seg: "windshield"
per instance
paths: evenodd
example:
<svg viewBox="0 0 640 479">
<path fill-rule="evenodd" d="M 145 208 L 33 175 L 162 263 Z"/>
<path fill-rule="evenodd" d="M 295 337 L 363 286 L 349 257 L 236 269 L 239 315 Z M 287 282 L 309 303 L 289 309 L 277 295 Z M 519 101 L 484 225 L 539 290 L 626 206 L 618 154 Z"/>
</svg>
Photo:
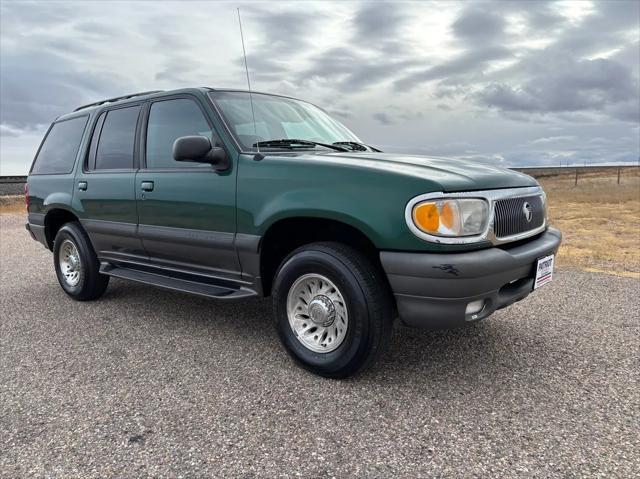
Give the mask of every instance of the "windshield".
<svg viewBox="0 0 640 479">
<path fill-rule="evenodd" d="M 321 109 L 309 103 L 289 98 L 256 93 L 252 93 L 255 116 L 255 128 L 252 113 L 249 92 L 211 92 L 211 96 L 221 112 L 225 121 L 240 144 L 243 150 L 255 150 L 255 143 L 290 139 L 305 140 L 319 143 L 332 144 L 336 142 L 361 142 L 358 138 L 343 125 L 333 119 Z M 283 148 L 274 144 L 265 148 Z M 308 145 L 309 149 L 316 146 Z"/>
</svg>

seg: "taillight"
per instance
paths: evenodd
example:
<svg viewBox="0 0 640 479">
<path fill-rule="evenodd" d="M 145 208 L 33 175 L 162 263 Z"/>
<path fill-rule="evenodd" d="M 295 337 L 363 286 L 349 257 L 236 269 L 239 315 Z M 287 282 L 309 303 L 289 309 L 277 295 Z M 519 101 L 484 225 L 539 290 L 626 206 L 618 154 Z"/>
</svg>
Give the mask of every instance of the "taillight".
<svg viewBox="0 0 640 479">
<path fill-rule="evenodd" d="M 30 200 L 28 183 L 25 183 L 24 187 L 25 201 L 26 208 L 28 209 L 30 205 Z"/>
</svg>

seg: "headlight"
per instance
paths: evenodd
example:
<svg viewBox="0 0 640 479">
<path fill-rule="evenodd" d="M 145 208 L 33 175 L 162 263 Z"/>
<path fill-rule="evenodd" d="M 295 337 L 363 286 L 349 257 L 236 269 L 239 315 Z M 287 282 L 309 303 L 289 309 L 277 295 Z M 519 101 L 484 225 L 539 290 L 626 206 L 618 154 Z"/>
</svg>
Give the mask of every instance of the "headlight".
<svg viewBox="0 0 640 479">
<path fill-rule="evenodd" d="M 449 237 L 472 236 L 481 234 L 486 230 L 489 214 L 489 209 L 487 201 L 475 198 L 453 199 L 444 199 L 431 200 L 420 202 L 414 205 L 412 212 L 412 220 L 416 227 L 425 233 L 436 236 Z"/>
</svg>

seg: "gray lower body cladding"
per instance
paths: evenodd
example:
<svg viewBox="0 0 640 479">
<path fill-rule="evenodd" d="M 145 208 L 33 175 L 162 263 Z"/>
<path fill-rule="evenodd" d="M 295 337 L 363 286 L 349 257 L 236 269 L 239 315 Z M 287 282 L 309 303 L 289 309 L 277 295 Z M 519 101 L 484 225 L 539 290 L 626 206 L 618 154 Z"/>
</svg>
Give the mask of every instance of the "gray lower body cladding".
<svg viewBox="0 0 640 479">
<path fill-rule="evenodd" d="M 538 237 L 512 247 L 492 248 L 469 252 L 441 254 L 398 252 L 380 252 L 380 258 L 395 297 L 400 318 L 408 326 L 436 329 L 456 327 L 485 318 L 497 310 L 525 298 L 533 289 L 537 259 L 557 251 L 561 242 L 561 234 L 557 229 L 550 228 Z M 467 304 L 477 300 L 485 300 L 482 311 L 471 314 L 466 313 Z"/>
<path fill-rule="evenodd" d="M 90 239 L 99 260 L 104 263 L 138 265 L 146 265 L 174 272 L 178 271 L 204 278 L 216 278 L 224 281 L 236 281 L 240 287 L 253 289 L 256 293 L 262 295 L 262 286 L 260 276 L 260 258 L 259 247 L 261 236 L 228 232 L 222 232 L 90 219 L 79 220 Z M 29 213 L 28 222 L 25 226 L 31 237 L 48 247 L 45 229 L 45 214 L 37 213 Z M 134 280 L 139 280 L 142 273 L 138 273 Z M 228 297 L 241 297 L 237 294 Z"/>
</svg>

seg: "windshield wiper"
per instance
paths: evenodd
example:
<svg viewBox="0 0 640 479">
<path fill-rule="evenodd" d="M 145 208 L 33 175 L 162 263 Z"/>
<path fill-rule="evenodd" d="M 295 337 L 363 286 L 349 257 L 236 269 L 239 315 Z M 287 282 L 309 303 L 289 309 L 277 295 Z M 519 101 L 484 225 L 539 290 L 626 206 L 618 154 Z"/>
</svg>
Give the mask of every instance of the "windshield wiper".
<svg viewBox="0 0 640 479">
<path fill-rule="evenodd" d="M 364 151 L 383 152 L 371 146 L 361 143 L 353 141 L 340 141 L 338 142 L 334 142 L 333 145 L 344 146 L 348 148 L 352 151 Z"/>
<path fill-rule="evenodd" d="M 309 140 L 293 139 L 273 139 L 271 140 L 264 140 L 253 144 L 253 147 L 284 147 L 293 149 L 296 145 L 305 146 L 320 146 L 339 151 L 347 152 L 351 150 L 343 146 L 332 144 L 327 144 Z"/>
</svg>

